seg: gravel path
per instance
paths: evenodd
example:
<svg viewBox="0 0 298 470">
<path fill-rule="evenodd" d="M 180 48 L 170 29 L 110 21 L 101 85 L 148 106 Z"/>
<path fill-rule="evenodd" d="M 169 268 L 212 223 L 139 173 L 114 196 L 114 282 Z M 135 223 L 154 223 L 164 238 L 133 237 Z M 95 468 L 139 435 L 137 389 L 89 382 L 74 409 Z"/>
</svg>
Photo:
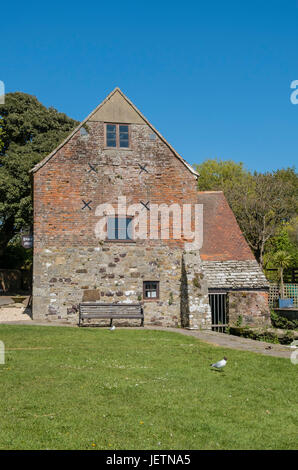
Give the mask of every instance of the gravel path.
<svg viewBox="0 0 298 470">
<path fill-rule="evenodd" d="M 13 302 L 11 297 L 9 296 L 0 296 L 0 306 L 10 304 Z"/>
<path fill-rule="evenodd" d="M 15 322 L 22 321 L 28 322 L 32 322 L 32 318 L 28 315 L 28 311 L 23 304 L 14 303 L 16 304 L 5 306 L 0 308 L 0 323 Z"/>
</svg>

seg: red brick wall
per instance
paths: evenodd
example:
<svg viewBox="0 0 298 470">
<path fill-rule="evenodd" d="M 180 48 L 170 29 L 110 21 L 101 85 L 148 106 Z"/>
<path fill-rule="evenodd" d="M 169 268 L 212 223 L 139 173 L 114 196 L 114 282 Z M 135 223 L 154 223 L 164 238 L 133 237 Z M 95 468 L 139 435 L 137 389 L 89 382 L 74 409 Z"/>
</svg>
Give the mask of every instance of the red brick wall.
<svg viewBox="0 0 298 470">
<path fill-rule="evenodd" d="M 148 125 L 131 124 L 131 150 L 105 149 L 104 134 L 104 122 L 88 122 L 89 137 L 84 137 L 78 132 L 43 166 L 34 175 L 34 226 L 35 248 L 40 242 L 44 245 L 94 245 L 98 244 L 94 231 L 94 227 L 99 218 L 95 216 L 95 208 L 102 203 L 116 203 L 118 195 L 126 196 L 128 204 L 150 201 L 157 204 L 188 203 L 196 204 L 197 200 L 197 182 L 195 177 L 157 135 L 155 140 L 151 140 L 150 136 L 153 132 Z M 82 198 L 86 201 L 91 200 L 91 211 L 87 208 L 83 209 Z M 171 240 L 165 243 L 182 246 L 184 242 Z M 138 163 L 146 167 L 149 173 L 141 172 Z M 90 171 L 89 163 L 95 166 L 98 173 Z"/>
</svg>

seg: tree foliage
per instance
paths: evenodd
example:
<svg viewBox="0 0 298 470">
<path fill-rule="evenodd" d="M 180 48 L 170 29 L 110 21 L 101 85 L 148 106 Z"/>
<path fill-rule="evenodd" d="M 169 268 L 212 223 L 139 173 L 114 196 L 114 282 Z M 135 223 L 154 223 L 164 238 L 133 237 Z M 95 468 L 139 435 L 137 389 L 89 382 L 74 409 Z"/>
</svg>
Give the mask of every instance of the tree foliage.
<svg viewBox="0 0 298 470">
<path fill-rule="evenodd" d="M 294 168 L 289 168 L 270 173 L 251 173 L 244 169 L 243 164 L 230 161 L 207 160 L 196 167 L 200 175 L 198 186 L 200 190 L 223 190 L 247 241 L 261 265 L 264 266 L 264 256 L 266 252 L 266 246 L 270 247 L 270 241 L 278 232 L 281 226 L 296 215 L 298 207 L 298 176 Z"/>
<path fill-rule="evenodd" d="M 3 136 L 4 132 L 2 127 L 3 123 L 3 121 L 0 117 L 0 153 L 3 147 L 4 147 Z"/>
<path fill-rule="evenodd" d="M 283 276 L 284 270 L 290 266 L 291 264 L 291 256 L 288 252 L 283 250 L 278 250 L 274 255 L 273 259 L 274 263 L 278 268 L 280 287 L 280 292 L 281 298 L 284 298 L 284 287 Z"/>
<path fill-rule="evenodd" d="M 6 94 L 5 104 L 0 106 L 1 129 L 2 133 L 0 138 L 3 142 L 0 154 L 0 257 L 10 240 L 22 229 L 32 226 L 32 208 L 31 185 L 29 170 L 49 153 L 71 132 L 78 123 L 64 114 L 51 107 L 46 109 L 34 96 L 19 92 Z"/>
<path fill-rule="evenodd" d="M 210 159 L 203 162 L 204 163 L 195 166 L 200 175 L 199 180 L 199 188 L 201 191 L 214 190 L 222 190 L 227 196 L 235 184 L 244 183 L 249 179 L 251 175 L 244 167 L 243 162 L 237 163 L 231 160 L 223 161 L 216 159 Z"/>
</svg>

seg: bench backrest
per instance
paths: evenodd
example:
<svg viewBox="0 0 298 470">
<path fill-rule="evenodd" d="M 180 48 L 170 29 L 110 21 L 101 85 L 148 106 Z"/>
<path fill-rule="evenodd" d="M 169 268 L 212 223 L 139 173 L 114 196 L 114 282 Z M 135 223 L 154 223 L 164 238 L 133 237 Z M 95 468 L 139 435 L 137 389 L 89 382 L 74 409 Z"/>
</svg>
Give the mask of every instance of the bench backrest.
<svg viewBox="0 0 298 470">
<path fill-rule="evenodd" d="M 141 314 L 142 312 L 142 304 L 122 304 L 110 303 L 88 302 L 84 302 L 79 304 L 80 314 L 90 314 L 94 313 L 111 314 Z"/>
</svg>

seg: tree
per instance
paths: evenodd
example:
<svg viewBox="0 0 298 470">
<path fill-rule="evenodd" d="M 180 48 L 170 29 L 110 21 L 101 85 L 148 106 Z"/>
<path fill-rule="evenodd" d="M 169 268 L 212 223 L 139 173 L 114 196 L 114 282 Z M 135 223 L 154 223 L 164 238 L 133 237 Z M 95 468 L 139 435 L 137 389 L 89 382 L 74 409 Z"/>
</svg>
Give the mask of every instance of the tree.
<svg viewBox="0 0 298 470">
<path fill-rule="evenodd" d="M 272 261 L 276 252 L 281 251 L 285 251 L 290 255 L 292 260 L 290 268 L 294 268 L 298 266 L 298 253 L 297 230 L 297 226 L 298 218 L 296 218 L 297 222 L 295 227 L 295 219 L 294 219 L 287 223 L 284 223 L 278 230 L 276 235 L 270 239 L 268 243 L 265 248 L 266 259 L 265 264 L 266 268 L 269 267 L 273 267 Z"/>
<path fill-rule="evenodd" d="M 257 173 L 255 172 L 252 179 L 248 185 L 233 186 L 234 196 L 232 199 L 232 208 L 234 211 L 238 222 L 249 244 L 253 250 L 261 266 L 263 266 L 266 243 L 275 235 L 283 223 L 291 218 L 297 209 L 297 200 L 295 200 L 293 185 L 291 181 L 280 177 L 279 173 Z"/>
<path fill-rule="evenodd" d="M 21 229 L 25 229 L 32 226 L 32 209 L 31 186 L 29 170 L 49 153 L 71 132 L 78 123 L 64 114 L 51 107 L 46 109 L 34 96 L 19 92 L 6 94 L 5 104 L 0 106 L 0 114 L 3 145 L 0 153 L 0 257 L 11 240 Z"/>
<path fill-rule="evenodd" d="M 277 233 L 280 227 L 297 213 L 298 205 L 298 176 L 294 168 L 283 169 L 272 173 L 256 173 L 252 174 L 244 169 L 243 164 L 230 161 L 208 160 L 196 166 L 200 176 L 198 184 L 200 190 L 222 190 L 226 197 L 233 211 L 245 237 L 262 267 L 263 267 L 265 250 L 269 240 Z"/>
<path fill-rule="evenodd" d="M 283 277 L 284 269 L 288 268 L 290 266 L 291 262 L 291 257 L 286 251 L 280 250 L 275 253 L 274 258 L 274 263 L 276 267 L 277 267 L 279 271 L 280 291 L 280 295 L 283 300 L 284 297 L 284 282 Z"/>
<path fill-rule="evenodd" d="M 3 125 L 3 121 L 4 120 L 0 119 L 0 153 L 1 151 L 4 146 L 3 138 L 3 134 L 4 134 L 2 126 Z"/>
<path fill-rule="evenodd" d="M 243 162 L 237 163 L 231 160 L 223 161 L 216 159 L 209 159 L 200 164 L 194 166 L 200 175 L 198 183 L 199 188 L 201 191 L 214 190 L 222 190 L 228 198 L 231 188 L 236 184 L 243 183 L 252 176 L 244 167 Z"/>
<path fill-rule="evenodd" d="M 264 262 L 264 266 L 266 273 L 267 278 L 273 281 L 277 281 L 276 273 L 271 269 L 276 267 L 275 264 L 275 256 L 278 251 L 283 251 L 289 254 L 291 258 L 288 268 L 296 268 L 298 265 L 298 242 L 297 238 L 298 226 L 298 216 L 288 222 L 283 223 L 279 228 L 275 236 L 271 237 L 267 243 L 265 247 Z"/>
<path fill-rule="evenodd" d="M 287 225 L 286 230 L 288 234 L 290 241 L 295 245 L 297 250 L 298 250 L 298 216 L 297 216 L 290 220 L 290 221 Z M 297 261 L 297 267 L 298 265 L 298 259 Z"/>
</svg>

